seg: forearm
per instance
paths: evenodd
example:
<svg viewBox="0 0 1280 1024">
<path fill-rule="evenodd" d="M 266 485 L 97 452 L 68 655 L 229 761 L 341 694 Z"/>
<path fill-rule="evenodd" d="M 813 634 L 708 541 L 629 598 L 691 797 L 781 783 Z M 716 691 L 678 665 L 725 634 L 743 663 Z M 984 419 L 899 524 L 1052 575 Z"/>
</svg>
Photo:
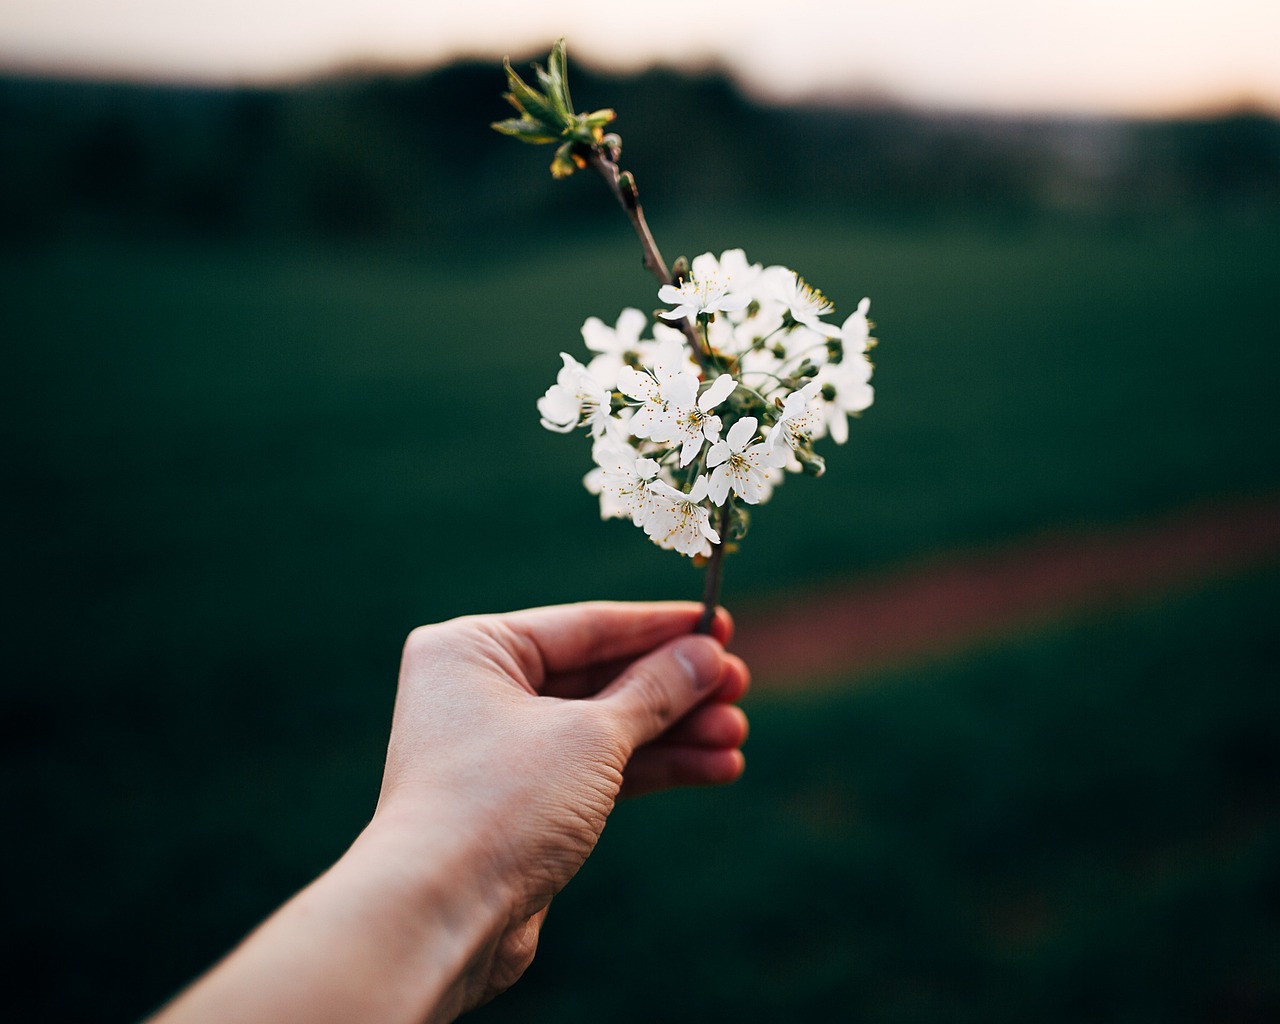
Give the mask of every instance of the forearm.
<svg viewBox="0 0 1280 1024">
<path fill-rule="evenodd" d="M 465 1008 L 468 968 L 484 959 L 507 925 L 509 912 L 496 892 L 483 890 L 470 851 L 447 836 L 422 837 L 388 822 L 374 822 L 335 866 L 282 907 L 220 964 L 162 1012 L 152 1024 L 210 1024 L 234 1021 L 364 1022 L 394 1024 L 450 1020 Z"/>
</svg>

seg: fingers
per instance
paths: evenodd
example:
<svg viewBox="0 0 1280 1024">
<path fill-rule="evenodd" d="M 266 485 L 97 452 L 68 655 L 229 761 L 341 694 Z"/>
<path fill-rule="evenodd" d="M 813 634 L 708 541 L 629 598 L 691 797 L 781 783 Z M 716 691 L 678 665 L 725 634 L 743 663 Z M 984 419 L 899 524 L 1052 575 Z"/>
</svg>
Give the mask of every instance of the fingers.
<svg viewBox="0 0 1280 1024">
<path fill-rule="evenodd" d="M 599 694 L 597 699 L 602 712 L 611 716 L 615 727 L 628 746 L 627 753 L 657 738 L 695 706 L 710 697 L 721 681 L 728 659 L 722 647 L 716 640 L 706 636 L 680 636 L 636 661 Z"/>
<path fill-rule="evenodd" d="M 629 797 L 677 787 L 728 784 L 740 777 L 745 767 L 743 753 L 737 749 L 711 749 L 703 747 L 657 745 L 637 751 L 626 768 L 621 794 Z"/>
<path fill-rule="evenodd" d="M 612 660 L 571 672 L 561 673 L 548 677 L 542 685 L 541 691 L 544 695 L 565 699 L 578 699 L 595 695 L 606 685 L 618 677 L 634 659 L 625 658 Z M 740 700 L 749 688 L 750 673 L 742 659 L 732 654 L 726 653 L 720 681 L 711 699 L 719 702 L 730 703 Z"/>
<path fill-rule="evenodd" d="M 747 740 L 748 724 L 746 714 L 739 708 L 730 704 L 714 703 L 696 708 L 652 743 L 673 746 L 689 746 L 709 748 L 738 748 Z"/>
<path fill-rule="evenodd" d="M 500 616 L 504 625 L 532 644 L 541 658 L 546 674 L 579 672 L 588 667 L 641 655 L 676 637 L 691 633 L 701 614 L 701 605 L 691 602 L 628 603 L 620 602 L 590 602 L 586 603 L 525 610 Z M 712 625 L 713 635 L 723 646 L 732 636 L 732 621 L 725 609 L 718 609 Z"/>
<path fill-rule="evenodd" d="M 622 795 L 631 796 L 677 787 L 724 784 L 735 781 L 744 770 L 744 760 L 740 748 L 747 738 L 748 725 L 746 716 L 739 707 L 716 703 L 696 708 L 656 740 L 634 752 L 624 772 Z"/>
<path fill-rule="evenodd" d="M 725 663 L 712 700 L 724 703 L 734 703 L 742 699 L 749 689 L 750 683 L 750 673 L 745 661 L 736 655 L 726 652 Z"/>
</svg>

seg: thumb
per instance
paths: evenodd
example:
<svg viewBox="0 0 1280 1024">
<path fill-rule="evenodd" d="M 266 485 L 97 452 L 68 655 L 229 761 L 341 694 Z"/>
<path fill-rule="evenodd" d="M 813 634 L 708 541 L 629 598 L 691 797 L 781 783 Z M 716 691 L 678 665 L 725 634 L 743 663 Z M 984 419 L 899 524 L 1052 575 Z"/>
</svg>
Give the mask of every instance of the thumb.
<svg viewBox="0 0 1280 1024">
<path fill-rule="evenodd" d="M 722 646 L 710 636 L 692 635 L 674 639 L 633 663 L 597 697 L 600 704 L 611 713 L 633 750 L 659 736 L 709 694 L 721 676 L 725 656 Z"/>
</svg>

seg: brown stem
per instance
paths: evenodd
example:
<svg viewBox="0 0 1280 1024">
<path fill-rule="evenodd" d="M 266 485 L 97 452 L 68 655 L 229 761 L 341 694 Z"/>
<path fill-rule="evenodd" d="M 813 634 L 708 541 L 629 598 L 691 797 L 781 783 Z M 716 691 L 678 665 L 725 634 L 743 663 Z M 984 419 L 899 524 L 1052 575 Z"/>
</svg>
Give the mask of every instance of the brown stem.
<svg viewBox="0 0 1280 1024">
<path fill-rule="evenodd" d="M 591 168 L 595 170 L 612 192 L 630 221 L 642 247 L 645 267 L 664 285 L 675 283 L 648 226 L 635 188 L 634 179 L 627 175 L 625 184 L 622 173 L 614 160 L 593 147 L 586 148 L 579 154 Z M 694 357 L 704 372 L 709 375 L 711 369 L 694 325 L 687 317 L 679 321 L 679 327 L 685 334 Z"/>
<path fill-rule="evenodd" d="M 644 254 L 644 265 L 663 285 L 671 283 L 670 273 L 647 225 L 634 188 L 624 188 L 619 167 L 614 161 L 593 147 L 582 154 L 587 162 L 603 179 L 627 215 L 641 243 Z"/>
<path fill-rule="evenodd" d="M 698 634 L 710 634 L 720 595 L 724 547 L 727 542 L 727 531 L 729 527 L 730 507 L 727 499 L 720 511 L 717 527 L 721 540 L 719 544 L 714 544 L 706 569 L 703 597 L 703 610 L 694 632 Z"/>
</svg>

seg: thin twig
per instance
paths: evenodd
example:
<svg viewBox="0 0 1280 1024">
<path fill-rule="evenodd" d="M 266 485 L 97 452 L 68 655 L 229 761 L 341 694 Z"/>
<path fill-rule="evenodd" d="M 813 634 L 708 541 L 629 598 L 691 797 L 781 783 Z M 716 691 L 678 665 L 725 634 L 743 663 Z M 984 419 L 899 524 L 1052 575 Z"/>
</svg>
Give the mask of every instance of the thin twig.
<svg viewBox="0 0 1280 1024">
<path fill-rule="evenodd" d="M 728 498 L 721 508 L 717 526 L 717 531 L 721 539 L 719 543 L 712 546 L 712 553 L 707 563 L 703 597 L 703 611 L 694 632 L 700 634 L 710 634 L 712 624 L 719 601 L 722 573 L 722 562 L 729 524 L 730 510 Z"/>
<path fill-rule="evenodd" d="M 645 219 L 633 178 L 629 174 L 624 177 L 615 161 L 595 148 L 585 148 L 579 153 L 585 161 L 603 180 L 615 197 L 630 221 L 642 247 L 644 265 L 658 280 L 661 285 L 674 284 L 671 274 L 659 250 Z M 679 327 L 685 334 L 694 357 L 708 378 L 712 368 L 698 338 L 695 325 L 687 317 L 679 320 Z"/>
</svg>

